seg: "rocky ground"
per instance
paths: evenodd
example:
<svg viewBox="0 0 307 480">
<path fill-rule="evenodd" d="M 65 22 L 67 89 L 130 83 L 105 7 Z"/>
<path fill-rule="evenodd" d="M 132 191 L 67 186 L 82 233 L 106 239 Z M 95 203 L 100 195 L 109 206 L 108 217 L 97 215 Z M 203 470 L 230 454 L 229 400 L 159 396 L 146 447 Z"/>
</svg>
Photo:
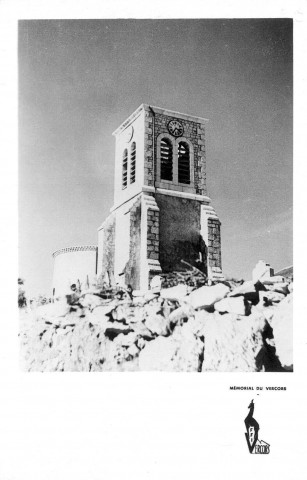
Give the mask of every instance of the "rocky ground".
<svg viewBox="0 0 307 480">
<path fill-rule="evenodd" d="M 130 300 L 105 300 L 94 293 L 86 293 L 84 297 L 84 316 L 79 308 L 72 309 L 65 300 L 31 309 L 20 308 L 20 320 L 21 366 L 24 371 L 165 371 L 179 372 L 236 371 L 293 371 L 292 348 L 292 282 L 274 279 L 261 283 L 227 281 L 197 288 L 182 284 L 137 296 Z"/>
</svg>

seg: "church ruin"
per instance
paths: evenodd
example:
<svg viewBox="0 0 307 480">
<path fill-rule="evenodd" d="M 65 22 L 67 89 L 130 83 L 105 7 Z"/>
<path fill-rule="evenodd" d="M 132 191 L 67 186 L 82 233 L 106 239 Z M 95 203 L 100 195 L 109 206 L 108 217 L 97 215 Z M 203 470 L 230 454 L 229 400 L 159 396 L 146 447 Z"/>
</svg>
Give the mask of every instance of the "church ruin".
<svg viewBox="0 0 307 480">
<path fill-rule="evenodd" d="M 220 221 L 207 195 L 206 180 L 206 150 L 205 135 L 207 120 L 158 107 L 142 104 L 115 130 L 115 167 L 114 204 L 108 217 L 98 229 L 98 249 L 95 273 L 99 276 L 108 277 L 112 283 L 120 283 L 131 284 L 134 289 L 143 289 L 148 287 L 151 278 L 159 273 L 185 269 L 182 259 L 207 274 L 210 279 L 223 279 L 221 267 L 221 246 Z M 89 276 L 93 274 L 93 266 L 91 261 Z"/>
</svg>

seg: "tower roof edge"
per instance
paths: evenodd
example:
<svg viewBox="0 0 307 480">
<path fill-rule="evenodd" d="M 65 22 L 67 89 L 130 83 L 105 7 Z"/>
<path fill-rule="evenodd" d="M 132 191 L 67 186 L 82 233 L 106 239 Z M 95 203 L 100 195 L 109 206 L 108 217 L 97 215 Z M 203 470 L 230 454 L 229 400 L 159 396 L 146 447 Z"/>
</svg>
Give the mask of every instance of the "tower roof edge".
<svg viewBox="0 0 307 480">
<path fill-rule="evenodd" d="M 119 127 L 111 134 L 116 136 L 128 127 L 131 122 L 137 117 L 142 110 L 147 111 L 151 109 L 156 113 L 163 114 L 172 117 L 180 118 L 186 120 L 192 121 L 203 124 L 209 122 L 209 119 L 202 117 L 196 116 L 175 111 L 164 108 L 142 103 Z"/>
</svg>

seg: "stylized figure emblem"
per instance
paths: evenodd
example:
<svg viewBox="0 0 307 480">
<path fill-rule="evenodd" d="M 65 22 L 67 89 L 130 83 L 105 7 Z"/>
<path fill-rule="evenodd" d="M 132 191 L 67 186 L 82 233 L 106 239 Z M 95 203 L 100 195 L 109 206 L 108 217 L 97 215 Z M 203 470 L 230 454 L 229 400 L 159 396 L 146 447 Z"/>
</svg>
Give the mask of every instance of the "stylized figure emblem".
<svg viewBox="0 0 307 480">
<path fill-rule="evenodd" d="M 253 399 L 248 407 L 250 411 L 246 418 L 244 420 L 247 432 L 245 434 L 248 446 L 250 453 L 252 453 L 257 442 L 258 438 L 259 425 L 257 421 L 253 418 L 254 408 L 254 404 Z"/>
<path fill-rule="evenodd" d="M 258 423 L 253 416 L 254 410 L 254 404 L 253 399 L 249 406 L 249 413 L 245 419 L 246 432 L 245 435 L 249 451 L 252 454 L 270 454 L 270 446 L 267 442 L 258 439 L 258 432 L 260 428 Z"/>
</svg>

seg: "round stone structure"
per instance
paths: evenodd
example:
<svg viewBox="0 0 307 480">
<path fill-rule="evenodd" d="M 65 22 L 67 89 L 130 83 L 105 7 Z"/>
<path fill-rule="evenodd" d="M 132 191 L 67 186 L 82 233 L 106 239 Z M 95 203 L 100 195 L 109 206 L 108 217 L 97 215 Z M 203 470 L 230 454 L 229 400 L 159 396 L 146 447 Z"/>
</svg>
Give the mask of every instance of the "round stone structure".
<svg viewBox="0 0 307 480">
<path fill-rule="evenodd" d="M 84 286 L 89 283 L 90 285 L 95 278 L 97 271 L 97 245 L 83 245 L 81 246 L 74 246 L 63 248 L 54 252 L 52 255 L 54 259 L 53 286 L 53 296 L 56 297 L 64 295 L 69 292 L 71 284 L 79 282 Z"/>
</svg>

